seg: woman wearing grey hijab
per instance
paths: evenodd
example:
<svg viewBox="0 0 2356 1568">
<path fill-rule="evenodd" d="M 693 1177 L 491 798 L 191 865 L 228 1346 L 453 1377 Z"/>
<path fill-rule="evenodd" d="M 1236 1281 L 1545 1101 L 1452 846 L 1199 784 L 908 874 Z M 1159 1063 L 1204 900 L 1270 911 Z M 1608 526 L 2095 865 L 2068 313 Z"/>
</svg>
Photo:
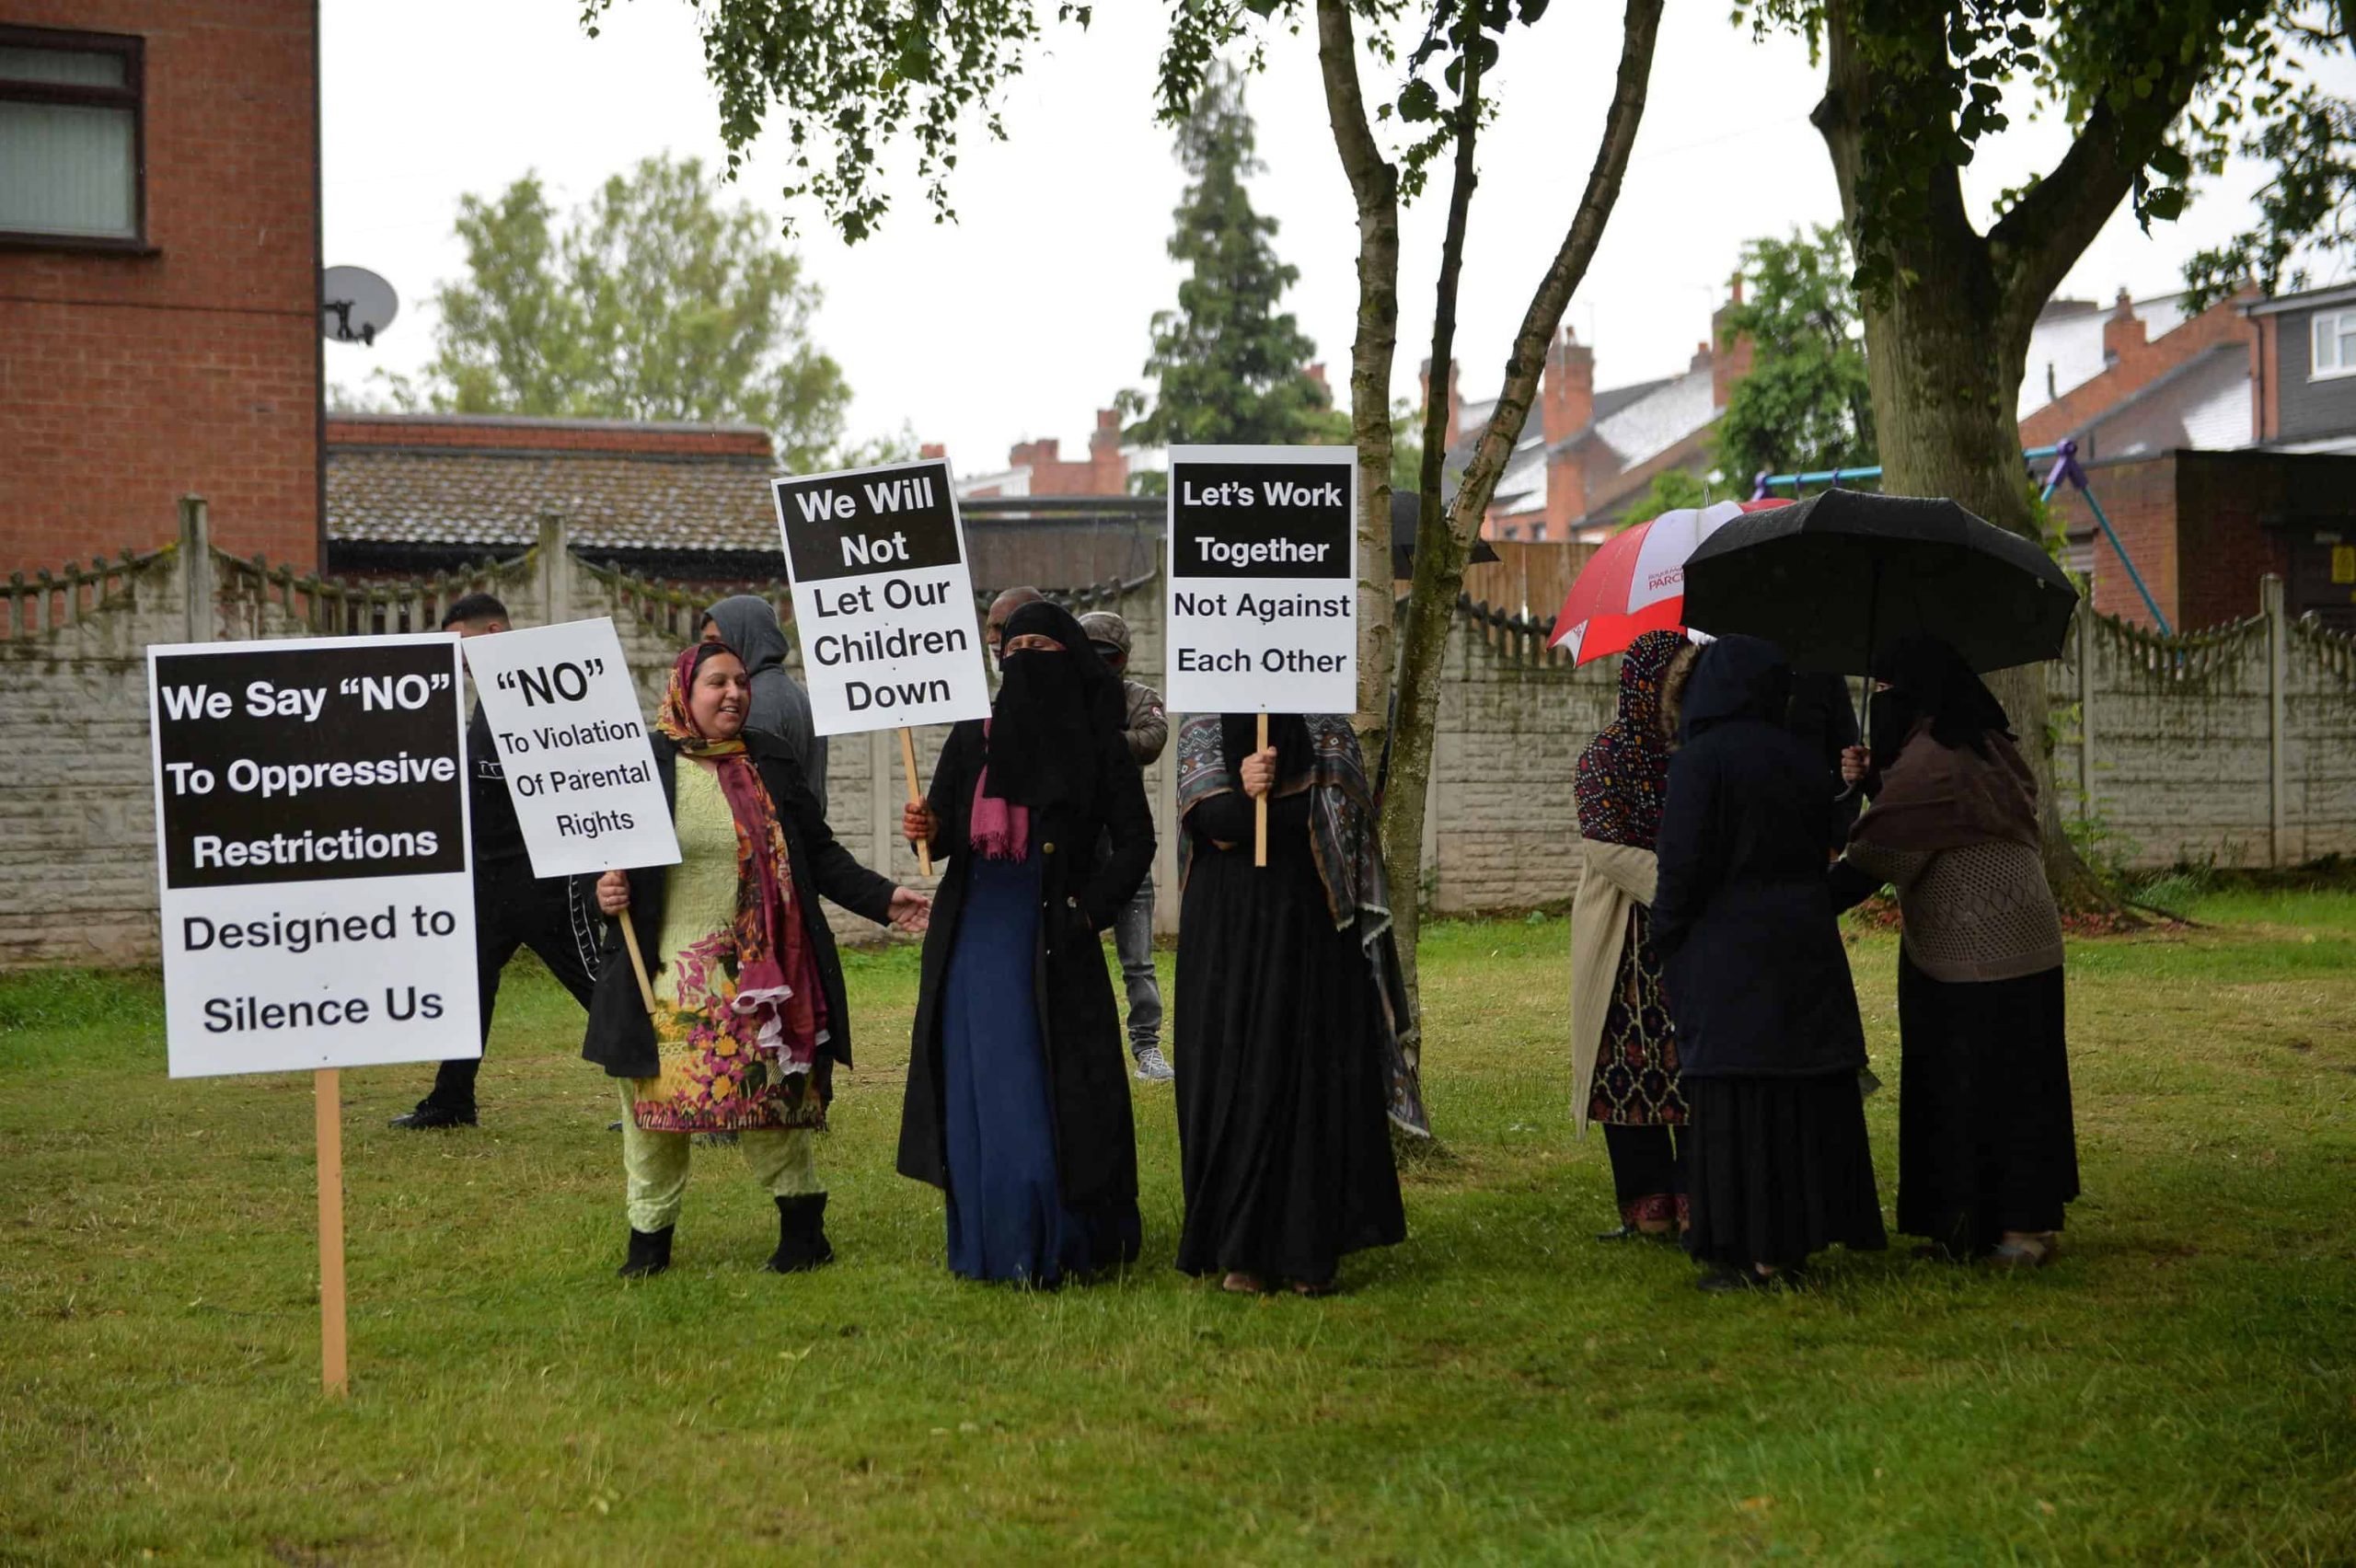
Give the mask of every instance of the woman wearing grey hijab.
<svg viewBox="0 0 2356 1568">
<path fill-rule="evenodd" d="M 788 641 L 770 602 L 756 595 L 739 594 L 720 600 L 704 612 L 701 640 L 722 641 L 740 654 L 751 676 L 751 702 L 745 728 L 777 734 L 788 744 L 818 801 L 826 800 L 826 742 L 814 732 L 813 711 L 806 693 L 783 667 Z"/>
</svg>

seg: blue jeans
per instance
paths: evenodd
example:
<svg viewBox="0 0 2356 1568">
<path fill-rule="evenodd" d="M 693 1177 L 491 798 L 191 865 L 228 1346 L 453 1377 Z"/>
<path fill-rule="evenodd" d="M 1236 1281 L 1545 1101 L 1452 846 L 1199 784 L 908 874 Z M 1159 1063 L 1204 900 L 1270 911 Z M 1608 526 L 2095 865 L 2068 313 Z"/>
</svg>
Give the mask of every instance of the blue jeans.
<svg viewBox="0 0 2356 1568">
<path fill-rule="evenodd" d="M 1149 874 L 1114 919 L 1114 931 L 1128 1005 L 1127 1032 L 1133 1055 L 1158 1044 L 1164 1013 L 1152 956 L 1154 887 Z"/>
</svg>

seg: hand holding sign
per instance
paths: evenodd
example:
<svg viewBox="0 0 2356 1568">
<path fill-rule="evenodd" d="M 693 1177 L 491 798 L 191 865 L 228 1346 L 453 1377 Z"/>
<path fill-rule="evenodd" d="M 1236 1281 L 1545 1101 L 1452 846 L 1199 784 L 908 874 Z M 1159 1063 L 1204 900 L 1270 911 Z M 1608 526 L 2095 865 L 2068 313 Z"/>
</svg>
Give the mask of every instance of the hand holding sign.
<svg viewBox="0 0 2356 1568">
<path fill-rule="evenodd" d="M 1345 447 L 1179 446 L 1171 448 L 1167 698 L 1172 710 L 1259 713 L 1258 752 L 1266 755 L 1268 713 L 1351 712 L 1357 705 L 1356 452 Z M 1265 865 L 1265 793 L 1256 801 L 1255 865 Z"/>
<path fill-rule="evenodd" d="M 604 618 L 469 638 L 463 644 L 485 719 L 493 735 L 536 877 L 550 878 L 632 867 L 677 864 L 681 855 L 631 679 L 610 619 Z M 648 1012 L 655 1011 L 655 1001 L 632 922 L 622 921 L 623 939 Z"/>
<path fill-rule="evenodd" d="M 987 681 L 973 617 L 973 593 L 947 462 L 931 460 L 777 480 L 774 489 L 815 732 L 822 736 L 897 727 L 909 801 L 920 800 L 910 726 L 986 717 L 989 709 Z M 929 841 L 919 840 L 922 871 L 932 875 Z"/>
</svg>

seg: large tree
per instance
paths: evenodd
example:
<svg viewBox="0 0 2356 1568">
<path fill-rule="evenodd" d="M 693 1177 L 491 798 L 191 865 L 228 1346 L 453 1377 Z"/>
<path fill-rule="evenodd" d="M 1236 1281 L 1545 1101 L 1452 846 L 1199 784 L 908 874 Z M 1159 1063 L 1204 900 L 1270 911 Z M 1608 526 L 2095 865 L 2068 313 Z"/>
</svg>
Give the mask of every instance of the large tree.
<svg viewBox="0 0 2356 1568">
<path fill-rule="evenodd" d="M 1748 339 L 1751 358 L 1749 372 L 1735 383 L 1715 433 L 1717 460 L 1731 480 L 1747 487 L 1757 474 L 1784 470 L 1811 471 L 1870 466 L 1877 461 L 1873 413 L 1846 236 L 1838 226 L 1817 225 L 1811 234 L 1795 229 L 1789 240 L 1766 236 L 1747 243 L 1741 257 L 1745 297 L 1724 314 L 1722 352 L 1738 337 Z"/>
<path fill-rule="evenodd" d="M 1277 220 L 1254 209 L 1246 181 L 1261 169 L 1242 73 L 1228 66 L 1210 73 L 1177 129 L 1177 153 L 1189 179 L 1174 215 L 1168 254 L 1187 268 L 1175 308 L 1155 313 L 1145 372 L 1154 389 L 1119 394 L 1120 408 L 1135 417 L 1126 434 L 1142 444 L 1283 444 L 1346 438 L 1346 424 L 1334 414 L 1326 389 L 1307 373 L 1315 345 L 1280 302 L 1299 273 L 1276 254 Z"/>
<path fill-rule="evenodd" d="M 2180 213 L 2196 172 L 2217 169 L 2241 127 L 2271 123 L 2292 101 L 2302 17 L 2321 8 L 2290 0 L 1745 0 L 1736 17 L 1802 33 L 1825 61 L 1827 87 L 1812 116 L 1830 153 L 1854 253 L 1875 424 L 1888 491 L 1951 497 L 2004 527 L 2038 536 L 2015 414 L 2031 328 L 2049 297 L 2123 200 L 2145 224 Z M 1981 142 L 2008 124 L 2007 90 L 2068 124 L 2071 143 L 2050 171 L 2003 197 L 1984 228 L 1969 214 L 1959 175 Z M 2044 780 L 2049 875 L 2067 901 L 2095 895 L 2062 832 L 2052 777 L 2042 670 L 2004 671 L 1992 683 L 2033 749 Z"/>
<path fill-rule="evenodd" d="M 590 201 L 560 218 L 536 176 L 525 175 L 495 198 L 463 196 L 456 226 L 467 256 L 467 275 L 436 289 L 435 350 L 420 386 L 398 389 L 410 404 L 459 412 L 748 422 L 768 429 L 788 467 L 821 467 L 837 456 L 850 392 L 838 365 L 809 340 L 819 293 L 755 208 L 723 202 L 698 161 L 653 158 L 606 182 Z"/>
</svg>

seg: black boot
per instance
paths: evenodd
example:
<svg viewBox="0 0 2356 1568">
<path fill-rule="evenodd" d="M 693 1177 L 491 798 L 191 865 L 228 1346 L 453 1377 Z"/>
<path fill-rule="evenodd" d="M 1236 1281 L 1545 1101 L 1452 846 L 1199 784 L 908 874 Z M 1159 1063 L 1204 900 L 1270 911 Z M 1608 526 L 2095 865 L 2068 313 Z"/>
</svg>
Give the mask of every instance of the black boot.
<svg viewBox="0 0 2356 1568">
<path fill-rule="evenodd" d="M 771 1271 L 785 1274 L 808 1271 L 832 1262 L 834 1254 L 822 1226 L 828 1194 L 820 1193 L 775 1198 L 780 1216 L 780 1245 L 766 1265 Z"/>
<path fill-rule="evenodd" d="M 659 1274 L 668 1269 L 675 1227 L 667 1226 L 653 1233 L 630 1230 L 627 1261 L 618 1272 L 622 1278 L 641 1278 Z"/>
</svg>

